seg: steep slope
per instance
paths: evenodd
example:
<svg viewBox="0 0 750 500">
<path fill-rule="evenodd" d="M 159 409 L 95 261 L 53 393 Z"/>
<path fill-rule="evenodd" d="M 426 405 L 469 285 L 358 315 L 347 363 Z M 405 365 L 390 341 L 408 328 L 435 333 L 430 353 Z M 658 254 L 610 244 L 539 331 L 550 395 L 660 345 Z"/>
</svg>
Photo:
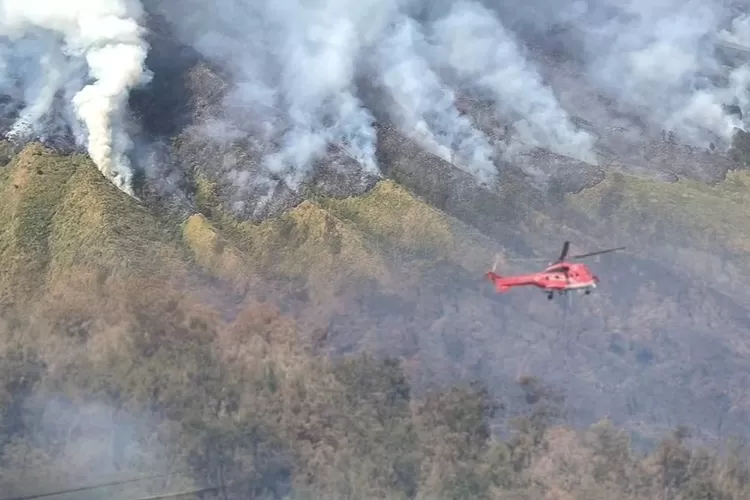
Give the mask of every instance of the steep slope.
<svg viewBox="0 0 750 500">
<path fill-rule="evenodd" d="M 608 196 L 605 184 L 563 199 L 549 216 L 530 207 L 520 222 L 503 221 L 510 231 L 509 248 L 430 205 L 392 181 L 382 181 L 364 196 L 337 198 L 315 195 L 279 216 L 260 223 L 242 222 L 224 212 L 209 181 L 199 181 L 196 202 L 202 212 L 183 221 L 166 217 L 128 198 L 103 178 L 86 158 L 59 156 L 34 143 L 3 168 L 0 183 L 3 312 L 1 357 L 16 390 L 0 393 L 5 409 L 26 408 L 0 414 L 4 434 L 5 484 L 19 485 L 14 472 L 33 463 L 40 478 L 63 473 L 77 484 L 97 470 L 97 477 L 117 477 L 170 466 L 177 489 L 201 486 L 206 468 L 218 466 L 204 443 L 265 421 L 269 458 L 252 468 L 268 489 L 291 482 L 301 487 L 314 476 L 316 491 L 342 491 L 355 483 L 376 496 L 390 463 L 416 464 L 406 412 L 385 424 L 359 403 L 353 407 L 370 422 L 360 444 L 387 443 L 345 479 L 320 462 L 320 452 L 356 464 L 355 453 L 342 443 L 323 452 L 318 440 L 322 411 L 338 422 L 350 413 L 348 387 L 365 397 L 377 367 L 351 366 L 333 376 L 324 358 L 311 357 L 309 349 L 341 354 L 365 351 L 404 358 L 403 375 L 383 373 L 391 385 L 405 375 L 416 396 L 460 382 L 480 378 L 506 406 L 493 422 L 503 430 L 508 417 L 528 412 L 529 390 L 515 382 L 527 374 L 539 375 L 565 391 L 569 423 L 588 424 L 610 415 L 647 444 L 678 423 L 689 424 L 702 439 L 744 431 L 750 405 L 746 393 L 750 368 L 747 310 L 705 282 L 653 260 L 626 254 L 593 263 L 605 282 L 598 295 L 574 300 L 574 312 L 532 290 L 497 297 L 480 278 L 495 253 L 516 258 L 518 246 L 556 252 L 562 236 L 587 245 L 610 243 L 611 229 L 587 225 L 586 213 Z M 123 416 L 111 421 L 106 404 L 137 417 L 127 432 L 160 438 L 143 448 L 85 445 L 94 435 L 75 431 L 75 422 L 91 421 L 104 443 L 121 432 Z M 421 459 L 427 475 L 418 480 L 420 490 L 445 493 L 453 488 L 498 488 L 492 476 L 471 477 L 457 471 L 439 481 L 429 469 L 457 466 Z M 502 485 L 529 493 L 569 489 L 540 455 L 529 475 Z M 42 417 L 62 405 L 72 415 L 54 428 L 68 436 L 65 448 L 29 448 L 27 438 L 47 428 Z M 508 467 L 501 443 L 480 452 L 465 450 L 491 470 Z M 734 190 L 731 179 L 715 188 L 670 193 L 709 197 L 703 203 L 728 203 L 724 192 Z M 730 237 L 724 218 L 682 216 L 683 230 L 700 230 L 708 222 Z M 680 210 L 657 198 L 648 217 L 680 218 Z M 640 196 L 649 186 L 629 178 L 619 180 L 624 199 Z M 621 203 L 616 217 L 634 221 L 644 205 Z M 130 490 L 134 495 L 159 494 L 165 486 L 158 481 Z M 408 474 L 388 488 L 411 489 L 418 476 Z M 246 453 L 244 441 L 233 439 L 226 446 L 238 457 Z M 390 425 L 403 426 L 396 443 L 383 438 Z M 446 396 L 441 411 L 468 404 Z M 523 454 L 530 435 L 507 448 Z M 289 316 L 257 304 L 255 300 L 271 301 Z M 624 239 L 641 226 L 618 226 Z M 246 465 L 229 472 L 210 472 L 246 476 Z M 67 482 L 43 480 L 50 488 L 67 486 Z M 592 482 L 593 492 L 616 487 Z M 432 430 L 423 429 L 422 439 L 433 443 Z M 539 432 L 539 420 L 523 432 Z M 284 408 L 297 408 L 284 418 Z"/>
<path fill-rule="evenodd" d="M 577 220 L 593 232 L 627 238 L 662 261 L 672 263 L 744 299 L 748 297 L 745 285 L 750 277 L 750 263 L 747 258 L 750 242 L 750 234 L 744 222 L 749 215 L 750 201 L 747 194 L 750 176 L 746 170 L 729 172 L 726 180 L 712 186 L 682 178 L 676 183 L 659 185 L 637 177 L 612 174 L 602 183 L 568 199 L 577 212 Z"/>
<path fill-rule="evenodd" d="M 687 218 L 675 200 L 691 194 L 708 204 L 742 203 L 741 195 L 728 202 L 725 192 L 737 192 L 735 177 L 713 189 L 694 184 L 656 184 L 620 177 L 625 200 L 656 199 L 644 216 L 644 204 L 623 202 L 613 214 L 625 221 L 608 227 L 591 219 L 592 208 L 612 198 L 611 180 L 557 202 L 527 204 L 523 216 L 503 219 L 486 235 L 435 208 L 392 181 L 383 181 L 363 196 L 339 198 L 309 194 L 308 200 L 272 219 L 258 223 L 238 221 L 224 211 L 209 180 L 199 180 L 196 203 L 200 211 L 183 222 L 162 217 L 117 192 L 81 157 L 59 157 L 35 144 L 27 148 L 3 170 L 3 271 L 2 287 L 6 303 L 43 299 L 42 304 L 64 299 L 85 312 L 105 311 L 111 322 L 135 307 L 121 297 L 132 297 L 151 308 L 186 295 L 218 306 L 229 318 L 237 314 L 244 296 L 275 301 L 299 322 L 302 342 L 339 354 L 369 349 L 407 359 L 406 369 L 417 390 L 478 376 L 498 394 L 510 389 L 519 375 L 533 373 L 567 388 L 573 422 L 591 422 L 609 414 L 645 435 L 658 436 L 660 426 L 681 422 L 701 428 L 706 437 L 741 429 L 750 408 L 743 394 L 750 353 L 747 346 L 747 312 L 743 304 L 726 295 L 692 258 L 692 268 L 660 259 L 659 246 L 651 244 L 643 220 L 673 220 L 681 223 L 680 233 L 702 231 L 709 222 L 728 237 L 738 237 L 726 225 L 738 223 L 723 210 Z M 605 284 L 595 296 L 577 299 L 569 312 L 564 302 L 548 302 L 540 292 L 528 290 L 497 297 L 481 278 L 496 252 L 512 258 L 531 252 L 554 254 L 566 237 L 579 249 L 630 241 L 639 236 L 638 253 L 604 257 L 595 265 Z M 710 259 L 711 248 L 669 243 L 683 253 L 701 251 Z M 507 272 L 533 269 L 521 262 Z M 490 222 L 497 213 L 478 213 Z M 503 199 L 487 198 L 501 208 Z"/>
<path fill-rule="evenodd" d="M 185 274 L 185 254 L 179 247 L 179 233 L 175 230 L 174 221 L 163 221 L 132 200 L 124 198 L 107 183 L 84 156 L 65 157 L 57 155 L 37 144 L 32 144 L 23 150 L 2 170 L 0 220 L 2 227 L 2 296 L 5 303 L 39 298 L 60 288 L 104 291 L 109 287 L 124 286 L 136 289 L 149 280 L 166 282 L 179 281 Z"/>
<path fill-rule="evenodd" d="M 543 78 L 571 91 L 560 97 L 585 114 L 572 120 L 594 130 L 602 167 L 536 149 L 499 166 L 500 185 L 482 190 L 469 174 L 430 153 L 388 122 L 381 95 L 366 96 L 376 115 L 378 161 L 386 180 L 359 173 L 359 163 L 340 145 L 331 145 L 301 193 L 261 171 L 261 157 L 277 145 L 262 139 L 265 123 L 251 107 L 224 105 L 233 77 L 175 41 L 166 18 L 149 15 L 149 67 L 156 70 L 152 84 L 131 94 L 140 204 L 108 184 L 84 155 L 65 156 L 32 143 L 22 151 L 0 142 L 0 197 L 0 492 L 23 496 L 29 483 L 54 489 L 104 477 L 168 469 L 169 477 L 120 493 L 128 499 L 231 481 L 221 498 L 549 498 L 747 498 L 747 473 L 738 452 L 725 461 L 686 447 L 681 429 L 643 460 L 634 456 L 628 438 L 605 423 L 583 432 L 549 426 L 558 416 L 556 389 L 565 393 L 568 424 L 586 425 L 610 416 L 640 443 L 653 444 L 680 423 L 694 428 L 698 443 L 747 432 L 750 417 L 750 294 L 748 290 L 747 172 L 737 172 L 744 154 L 710 152 L 645 135 L 634 118 L 625 120 L 569 67 L 547 60 Z M 509 260 L 520 256 L 554 257 L 564 239 L 572 240 L 574 252 L 626 243 L 628 251 L 591 261 L 604 285 L 593 296 L 550 302 L 533 288 L 497 296 L 481 278 L 496 252 L 502 255 L 501 273 L 537 271 L 538 265 Z M 490 103 L 458 94 L 459 108 L 491 137 L 503 143 L 503 122 Z M 480 380 L 504 411 L 480 388 L 453 385 Z M 552 390 L 529 374 L 554 382 Z M 273 120 L 279 109 L 259 113 Z"/>
<path fill-rule="evenodd" d="M 392 181 L 383 181 L 366 195 L 346 198 L 312 197 L 300 207 L 278 218 L 259 224 L 235 222 L 212 201 L 208 182 L 198 202 L 223 234 L 247 255 L 257 252 L 266 273 L 303 277 L 284 292 L 284 303 L 293 303 L 298 319 L 315 333 L 317 344 L 340 353 L 366 348 L 407 357 L 409 374 L 418 388 L 475 376 L 487 381 L 501 394 L 520 373 L 532 372 L 566 387 L 574 418 L 589 422 L 610 413 L 647 435 L 655 435 L 652 428 L 675 420 L 701 427 L 708 437 L 741 430 L 748 408 L 743 392 L 748 361 L 746 345 L 747 311 L 712 280 L 695 256 L 701 247 L 680 245 L 664 238 L 649 246 L 641 204 L 622 204 L 616 214 L 631 224 L 601 225 L 590 216 L 593 199 L 606 203 L 610 195 L 604 189 L 610 181 L 552 203 L 538 200 L 526 204 L 523 192 L 515 192 L 515 203 L 487 194 L 487 202 L 497 207 L 487 213 L 464 198 L 452 211 L 465 214 L 498 240 L 494 240 L 429 205 Z M 581 249 L 625 243 L 634 251 L 593 263 L 606 284 L 594 297 L 574 302 L 579 314 L 565 311 L 564 304 L 549 303 L 533 290 L 502 297 L 494 296 L 480 279 L 496 251 L 511 257 L 546 250 L 554 254 L 565 237 Z M 724 230 L 727 222 L 718 216 L 685 217 L 679 205 L 657 200 L 645 215 L 647 222 L 682 217 L 684 225 L 673 230 L 682 234 L 703 230 L 706 219 Z M 638 185 L 660 194 L 664 185 L 677 194 L 686 186 L 621 177 L 631 183 L 624 188 L 627 199 L 638 197 Z M 359 256 L 335 261 L 336 250 L 313 235 L 325 235 L 323 219 L 328 221 L 328 235 L 343 234 L 350 245 L 342 252 Z M 692 268 L 659 256 L 660 244 L 680 249 Z M 732 177 L 709 192 L 706 203 L 722 203 L 724 192 L 734 182 Z M 265 248 L 268 241 L 279 253 L 264 261 L 258 248 Z M 303 275 L 293 264 L 298 260 L 306 262 Z M 702 249 L 705 260 L 720 258 Z M 303 219 L 318 229 L 299 226 Z M 534 269 L 521 263 L 518 271 Z M 716 408 L 728 413 L 719 419 Z"/>
</svg>

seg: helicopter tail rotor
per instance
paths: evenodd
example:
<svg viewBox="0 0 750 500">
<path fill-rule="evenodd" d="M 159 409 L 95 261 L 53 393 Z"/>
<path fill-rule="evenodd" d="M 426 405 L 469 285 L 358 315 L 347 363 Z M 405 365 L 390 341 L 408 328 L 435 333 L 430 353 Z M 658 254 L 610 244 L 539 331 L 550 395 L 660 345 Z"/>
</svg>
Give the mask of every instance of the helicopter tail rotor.
<svg viewBox="0 0 750 500">
<path fill-rule="evenodd" d="M 492 272 L 495 273 L 497 269 L 498 264 L 500 263 L 501 255 L 498 253 L 496 253 L 492 267 Z"/>
</svg>

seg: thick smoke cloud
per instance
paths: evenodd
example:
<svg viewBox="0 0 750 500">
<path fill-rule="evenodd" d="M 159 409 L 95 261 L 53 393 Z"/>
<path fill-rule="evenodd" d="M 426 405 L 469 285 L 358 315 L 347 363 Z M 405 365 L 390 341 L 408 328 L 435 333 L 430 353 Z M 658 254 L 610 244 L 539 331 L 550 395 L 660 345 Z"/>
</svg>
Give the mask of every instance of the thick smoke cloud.
<svg viewBox="0 0 750 500">
<path fill-rule="evenodd" d="M 597 84 L 613 92 L 620 102 L 644 115 L 652 125 L 674 131 L 684 141 L 697 144 L 713 139 L 712 134 L 725 141 L 730 141 L 734 128 L 741 124 L 724 111 L 725 93 L 714 81 L 722 70 L 715 57 L 712 37 L 719 29 L 720 15 L 712 3 L 704 0 L 684 2 L 671 1 L 649 2 L 639 0 L 626 5 L 628 17 L 620 16 L 589 30 L 589 46 L 599 48 L 592 52 L 589 73 Z"/>
<path fill-rule="evenodd" d="M 378 172 L 373 116 L 386 116 L 406 134 L 437 155 L 474 174 L 479 182 L 491 182 L 497 171 L 495 160 L 499 155 L 512 162 L 515 152 L 535 145 L 595 164 L 596 138 L 573 124 L 577 109 L 561 105 L 558 94 L 581 92 L 575 88 L 550 88 L 539 69 L 550 60 L 533 61 L 536 42 L 524 25 L 541 37 L 554 25 L 572 25 L 581 43 L 576 59 L 582 61 L 578 76 L 588 88 L 612 98 L 615 109 L 640 117 L 654 137 L 671 130 L 681 141 L 700 146 L 730 141 L 740 118 L 727 112 L 726 104 L 744 105 L 748 70 L 740 68 L 728 74 L 716 56 L 714 39 L 723 28 L 741 34 L 742 22 L 728 23 L 735 15 L 713 0 L 635 0 L 627 3 L 533 0 L 521 6 L 505 1 L 426 2 L 422 0 L 395 0 L 348 3 L 332 0 L 313 3 L 296 0 L 243 2 L 238 0 L 214 2 L 194 0 L 187 5 L 169 1 L 158 2 L 158 9 L 174 26 L 182 40 L 228 70 L 235 82 L 226 102 L 227 116 L 242 117 L 238 126 L 279 146 L 263 152 L 265 170 L 282 178 L 293 188 L 299 185 L 332 144 L 348 152 L 370 173 Z M 458 95 L 492 102 L 499 122 L 512 124 L 512 137 L 499 143 L 478 130 L 471 117 L 460 114 L 454 102 Z M 383 93 L 381 99 L 361 101 L 358 79 L 363 76 Z"/>
<path fill-rule="evenodd" d="M 548 0 L 533 0 L 530 6 L 517 12 L 509 12 L 504 2 L 487 2 L 499 11 L 515 16 L 514 23 L 533 26 L 538 37 L 554 26 L 570 28 L 579 42 L 580 52 L 573 55 L 581 60 L 580 77 L 602 94 L 612 99 L 614 108 L 637 117 L 648 127 L 646 132 L 655 137 L 663 131 L 672 131 L 680 142 L 706 148 L 711 142 L 726 146 L 730 143 L 736 128 L 745 128 L 743 123 L 735 114 L 728 112 L 727 106 L 738 105 L 746 112 L 747 92 L 747 65 L 729 69 L 717 50 L 717 40 L 724 39 L 740 43 L 746 28 L 746 14 L 722 0 L 632 0 L 625 2 L 602 0 L 559 2 Z M 542 10 L 546 15 L 536 16 Z"/>
<path fill-rule="evenodd" d="M 497 112 L 512 119 L 521 141 L 530 145 L 547 147 L 556 152 L 592 162 L 596 161 L 592 153 L 593 139 L 588 133 L 576 130 L 571 123 L 567 112 L 561 108 L 553 92 L 542 83 L 540 76 L 523 57 L 514 38 L 500 23 L 490 10 L 476 3 L 462 0 L 453 4 L 447 16 L 436 21 L 432 27 L 436 43 L 434 55 L 437 61 L 455 71 L 465 86 L 478 88 L 495 103 Z"/>
<path fill-rule="evenodd" d="M 497 171 L 496 158 L 513 161 L 513 154 L 523 147 L 538 146 L 594 163 L 595 137 L 572 124 L 584 113 L 570 103 L 596 100 L 595 92 L 610 97 L 618 111 L 639 117 L 653 137 L 672 130 L 680 141 L 700 146 L 729 143 L 742 119 L 728 111 L 727 105 L 738 105 L 747 117 L 749 70 L 747 64 L 727 69 L 714 51 L 717 39 L 745 45 L 750 39 L 748 16 L 718 0 L 632 0 L 628 2 L 530 0 L 521 5 L 505 0 L 430 2 L 423 0 L 317 0 L 144 0 L 145 10 L 163 15 L 178 38 L 222 70 L 230 81 L 223 114 L 210 123 L 197 124 L 196 130 L 231 131 L 232 138 L 249 138 L 260 165 L 250 173 L 233 170 L 229 183 L 274 186 L 279 178 L 295 190 L 332 149 L 345 152 L 368 174 L 379 174 L 375 117 L 383 116 L 435 154 L 474 174 L 479 182 L 492 182 Z M 9 134 L 20 138 L 53 136 L 64 126 L 71 129 L 105 175 L 131 194 L 125 102 L 131 89 L 150 78 L 144 62 L 148 49 L 142 28 L 143 8 L 137 0 L 74 1 L 62 3 L 39 0 L 0 0 L 0 90 L 15 104 L 2 110 L 16 113 Z M 560 24 L 572 29 L 577 44 L 566 48 L 575 62 L 579 85 L 567 83 L 570 88 L 550 87 L 551 59 L 539 53 L 540 40 Z M 498 122 L 512 125 L 511 137 L 497 142 L 497 134 L 485 134 L 454 105 L 459 97 L 473 97 L 493 104 Z M 561 99 L 577 92 L 588 95 Z"/>
<path fill-rule="evenodd" d="M 300 0 L 224 0 L 217 2 L 194 0 L 186 3 L 164 1 L 148 4 L 169 20 L 182 42 L 188 44 L 233 76 L 233 88 L 226 100 L 226 116 L 249 133 L 260 133 L 279 149 L 264 151 L 262 162 L 268 172 L 282 177 L 292 189 L 305 179 L 314 164 L 333 145 L 347 152 L 369 173 L 379 173 L 374 117 L 385 115 L 406 134 L 427 149 L 472 174 L 482 183 L 493 182 L 498 171 L 494 161 L 499 144 L 493 144 L 455 105 L 456 95 L 478 87 L 504 110 L 513 113 L 519 141 L 591 160 L 591 137 L 575 130 L 547 87 L 525 61 L 516 44 L 491 12 L 469 1 L 450 10 L 419 0 L 398 0 L 350 2 L 327 0 L 313 3 Z M 360 79 L 364 78 L 381 93 L 380 99 L 361 101 Z M 451 69 L 462 82 L 449 82 Z M 455 85 L 468 80 L 465 90 Z"/>
<path fill-rule="evenodd" d="M 138 0 L 72 0 L 64 2 L 53 0 L 1 0 L 0 5 L 0 43 L 3 62 L 0 77 L 0 92 L 10 95 L 22 108 L 7 135 L 21 139 L 43 137 L 53 128 L 59 128 L 61 122 L 67 124 L 76 135 L 79 145 L 85 145 L 92 159 L 106 177 L 127 193 L 132 194 L 132 170 L 127 154 L 131 144 L 124 127 L 128 94 L 131 88 L 148 81 L 150 74 L 144 66 L 148 46 L 143 40 L 143 28 L 138 24 L 143 12 Z"/>
<path fill-rule="evenodd" d="M 382 83 L 391 95 L 396 105 L 391 112 L 392 116 L 406 133 L 420 142 L 426 149 L 473 174 L 483 183 L 489 183 L 494 179 L 496 171 L 493 161 L 493 149 L 486 136 L 474 128 L 469 118 L 460 115 L 455 106 L 455 93 L 442 82 L 422 55 L 428 52 L 427 44 L 418 24 L 411 18 L 404 16 L 393 25 L 378 47 L 377 57 Z"/>
<path fill-rule="evenodd" d="M 268 156 L 265 164 L 272 172 L 283 173 L 290 187 L 296 188 L 302 180 L 301 176 L 309 167 L 310 161 L 322 156 L 330 143 L 343 143 L 348 151 L 369 171 L 375 170 L 375 134 L 372 115 L 356 96 L 354 82 L 357 57 L 363 40 L 358 30 L 365 18 L 363 14 L 358 20 L 356 9 L 351 17 L 339 14 L 347 10 L 352 3 L 344 0 L 334 0 L 317 4 L 285 1 L 269 1 L 264 10 L 266 24 L 278 27 L 272 41 L 274 54 L 281 62 L 277 87 L 287 115 L 291 118 L 291 129 L 284 134 L 280 151 Z M 366 8 L 370 2 L 362 2 L 361 8 Z"/>
</svg>

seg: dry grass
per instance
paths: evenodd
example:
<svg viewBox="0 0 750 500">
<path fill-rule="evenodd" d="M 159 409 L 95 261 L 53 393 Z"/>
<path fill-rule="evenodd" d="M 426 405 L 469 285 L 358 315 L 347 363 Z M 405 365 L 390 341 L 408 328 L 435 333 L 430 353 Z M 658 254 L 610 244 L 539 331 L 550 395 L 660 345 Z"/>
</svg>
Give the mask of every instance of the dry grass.
<svg viewBox="0 0 750 500">
<path fill-rule="evenodd" d="M 373 279 L 386 287 L 393 281 L 388 266 L 380 251 L 378 242 L 368 237 L 350 222 L 342 219 L 317 204 L 307 201 L 276 218 L 261 223 L 241 222 L 222 211 L 213 190 L 213 185 L 202 179 L 198 184 L 198 203 L 203 211 L 210 214 L 210 221 L 222 235 L 237 251 L 246 256 L 247 265 L 270 277 L 301 278 L 318 291 L 332 291 L 347 282 L 359 279 Z M 192 225 L 193 234 L 187 235 L 191 248 L 195 249 L 202 240 L 205 253 L 206 243 L 215 237 L 207 235 L 208 227 L 204 222 L 199 232 L 197 223 Z"/>
<path fill-rule="evenodd" d="M 452 218 L 418 198 L 403 187 L 390 180 L 386 180 L 381 182 L 367 194 L 343 199 L 321 199 L 319 203 L 338 216 L 355 224 L 357 228 L 365 232 L 390 250 L 394 250 L 401 256 L 414 260 L 423 260 L 430 262 L 437 260 L 449 260 L 455 262 L 472 273 L 482 272 L 498 247 L 491 240 L 472 228 Z"/>
<path fill-rule="evenodd" d="M 44 278 L 43 274 L 50 260 L 48 248 L 52 222 L 56 208 L 63 198 L 70 175 L 82 159 L 73 157 L 64 164 L 51 157 L 38 145 L 26 149 L 2 170 L 0 181 L 0 227 L 0 282 L 7 284 L 8 288 L 3 287 L 2 301 L 12 300 L 16 294 L 28 295 L 43 284 Z"/>
<path fill-rule="evenodd" d="M 181 226 L 150 212 L 112 186 L 84 156 L 61 157 L 34 143 L 13 159 L 0 178 L 0 222 L 3 228 L 0 237 L 0 281 L 6 302 L 50 293 L 57 296 L 74 288 L 98 294 L 114 286 L 132 289 L 147 288 L 149 283 L 171 283 L 185 276 L 192 260 L 213 275 L 244 288 L 257 276 L 300 279 L 316 294 L 334 295 L 345 285 L 362 280 L 373 280 L 385 288 L 394 287 L 396 264 L 410 262 L 415 270 L 446 258 L 479 273 L 491 257 L 488 240 L 438 211 L 391 182 L 384 182 L 368 195 L 341 200 L 327 199 L 308 201 L 274 219 L 258 224 L 238 221 L 220 210 L 211 183 L 199 181 L 198 202 L 208 215 L 194 214 Z"/>
<path fill-rule="evenodd" d="M 184 237 L 203 265 L 224 275 L 235 274 L 239 261 L 268 277 L 301 279 L 317 295 L 335 295 L 341 287 L 362 280 L 373 280 L 385 289 L 392 290 L 419 278 L 428 269 L 442 262 L 448 261 L 461 267 L 473 276 L 481 276 L 500 247 L 474 229 L 441 212 L 390 180 L 383 181 L 365 195 L 345 198 L 315 197 L 273 219 L 260 223 L 240 222 L 222 209 L 212 183 L 204 178 L 198 178 L 197 202 L 205 216 L 193 217 L 185 227 Z"/>
<path fill-rule="evenodd" d="M 373 190 L 364 195 L 340 199 L 321 199 L 319 203 L 342 218 L 350 221 L 363 231 L 371 235 L 386 245 L 390 245 L 409 251 L 434 257 L 451 251 L 456 244 L 450 221 L 436 209 L 418 200 L 404 189 L 390 180 L 380 182 Z"/>
<path fill-rule="evenodd" d="M 196 214 L 181 225 L 150 212 L 106 182 L 85 156 L 58 156 L 35 143 L 20 153 L 0 173 L 0 260 L 0 292 L 4 301 L 30 295 L 69 278 L 73 268 L 81 284 L 104 286 L 109 278 L 138 284 L 142 280 L 167 282 L 185 274 L 192 260 L 217 277 L 245 287 L 257 276 L 303 280 L 317 293 L 334 294 L 346 284 L 362 280 L 372 280 L 389 289 L 443 260 L 457 264 L 473 275 L 481 275 L 501 246 L 422 200 L 392 181 L 383 181 L 365 195 L 341 199 L 320 197 L 306 202 L 276 218 L 258 224 L 238 221 L 222 210 L 212 183 L 198 178 L 198 204 L 204 215 Z M 689 241 L 695 250 L 709 250 L 719 243 L 734 253 L 745 254 L 750 248 L 750 233 L 744 221 L 750 216 L 750 173 L 733 172 L 724 183 L 713 187 L 689 181 L 666 185 L 623 175 L 610 175 L 605 182 L 566 199 L 568 203 L 606 231 L 649 238 L 668 236 Z M 534 223 L 539 234 L 549 232 L 551 222 L 555 231 L 562 230 L 557 222 L 544 219 Z M 529 234 L 528 242 L 539 247 L 539 235 Z M 615 207 L 606 216 L 608 205 Z"/>
<path fill-rule="evenodd" d="M 56 155 L 37 144 L 32 144 L 21 152 L 3 171 L 0 180 L 0 254 L 0 286 L 3 301 L 10 302 L 41 295 L 58 286 L 59 282 L 77 281 L 85 290 L 96 284 L 102 286 L 110 279 L 132 282 L 159 281 L 167 282 L 184 273 L 188 259 L 180 245 L 175 226 L 154 216 L 107 181 L 84 156 L 65 157 Z"/>
<path fill-rule="evenodd" d="M 252 261 L 249 257 L 241 252 L 218 233 L 207 219 L 201 214 L 193 214 L 183 225 L 183 237 L 185 242 L 192 251 L 195 259 L 198 264 L 212 274 L 234 284 L 239 287 L 246 286 L 250 280 L 249 273 L 249 268 Z"/>
<path fill-rule="evenodd" d="M 568 195 L 567 199 L 574 206 L 591 215 L 606 213 L 606 217 L 599 217 L 600 224 L 614 224 L 613 229 L 624 234 L 661 238 L 670 237 L 688 242 L 693 246 L 706 249 L 720 244 L 732 252 L 743 253 L 750 251 L 750 229 L 746 223 L 750 214 L 750 173 L 746 171 L 729 172 L 726 180 L 713 186 L 695 181 L 683 179 L 675 183 L 659 183 L 632 176 L 612 174 L 602 183 L 577 195 Z"/>
</svg>

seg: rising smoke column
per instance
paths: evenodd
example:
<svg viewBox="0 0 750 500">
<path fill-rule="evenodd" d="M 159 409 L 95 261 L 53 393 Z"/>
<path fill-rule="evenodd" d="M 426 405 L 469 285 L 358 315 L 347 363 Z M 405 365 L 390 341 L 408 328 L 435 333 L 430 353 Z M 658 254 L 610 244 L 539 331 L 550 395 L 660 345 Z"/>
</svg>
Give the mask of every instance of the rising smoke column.
<svg viewBox="0 0 750 500">
<path fill-rule="evenodd" d="M 596 8 L 607 3 L 601 0 L 575 22 L 584 36 L 586 51 L 586 70 L 590 80 L 610 96 L 621 110 L 637 115 L 649 125 L 652 133 L 670 129 L 684 142 L 705 146 L 711 141 L 731 139 L 735 126 L 741 125 L 735 116 L 727 114 L 723 106 L 741 97 L 744 90 L 730 82 L 729 87 L 722 80 L 722 74 L 726 71 L 716 57 L 714 42 L 721 23 L 733 15 L 720 2 L 709 0 L 635 0 L 620 3 L 607 11 L 606 20 L 598 13 L 595 21 Z"/>
<path fill-rule="evenodd" d="M 363 49 L 374 40 L 401 0 L 347 2 L 343 0 L 324 0 L 317 2 L 304 2 L 297 0 L 215 0 L 158 1 L 150 0 L 146 4 L 155 8 L 168 19 L 181 41 L 195 48 L 207 59 L 220 65 L 232 80 L 232 88 L 225 97 L 225 117 L 244 132 L 277 144 L 278 150 L 265 156 L 263 163 L 265 169 L 294 189 L 309 175 L 316 159 L 323 157 L 330 146 L 338 147 L 357 160 L 366 173 L 379 174 L 375 155 L 376 139 L 372 115 L 358 99 L 355 78 Z M 240 119 L 243 113 L 251 119 Z"/>
<path fill-rule="evenodd" d="M 303 179 L 313 159 L 323 156 L 329 144 L 341 143 L 369 174 L 377 172 L 375 153 L 376 139 L 372 116 L 356 96 L 354 82 L 356 59 L 362 43 L 356 17 L 347 14 L 350 7 L 349 2 L 342 0 L 329 0 L 315 4 L 274 0 L 270 0 L 266 7 L 267 21 L 278 28 L 278 39 L 274 50 L 283 62 L 278 84 L 291 124 L 291 129 L 284 135 L 281 150 L 266 159 L 265 166 L 273 172 L 282 173 L 294 190 Z"/>
<path fill-rule="evenodd" d="M 734 69 L 729 74 L 728 81 L 726 101 L 735 103 L 740 107 L 744 117 L 750 113 L 750 63 L 746 63 Z M 720 39 L 743 46 L 750 49 L 750 16 L 746 13 L 742 13 L 732 20 L 730 29 L 726 30 L 721 30 L 718 35 Z M 742 125 L 747 124 L 747 119 L 744 119 Z"/>
<path fill-rule="evenodd" d="M 420 28 L 413 19 L 405 16 L 392 25 L 390 32 L 379 45 L 377 56 L 381 80 L 395 101 L 397 108 L 392 113 L 398 124 L 407 134 L 420 140 L 422 145 L 437 155 L 476 176 L 480 182 L 488 183 L 495 179 L 496 171 L 492 159 L 493 151 L 486 137 L 474 128 L 468 118 L 460 115 L 454 104 L 454 94 L 451 89 L 444 85 L 422 56 L 427 50 Z"/>
<path fill-rule="evenodd" d="M 668 129 L 674 132 L 680 141 L 706 147 L 711 142 L 727 145 L 736 128 L 742 125 L 737 117 L 725 109 L 725 104 L 739 104 L 745 114 L 750 71 L 747 64 L 735 69 L 726 68 L 717 56 L 715 42 L 717 37 L 736 43 L 747 35 L 747 13 L 738 12 L 739 3 L 722 0 L 560 0 L 530 0 L 519 6 L 503 0 L 485 0 L 517 26 L 534 26 L 535 36 L 541 37 L 552 27 L 570 28 L 577 51 L 566 55 L 584 66 L 577 69 L 611 101 L 611 106 L 632 117 L 637 116 L 653 137 Z"/>
<path fill-rule="evenodd" d="M 531 67 L 521 54 L 517 43 L 496 18 L 494 13 L 477 3 L 462 0 L 453 4 L 446 16 L 432 23 L 432 38 L 437 46 L 433 56 L 444 66 L 453 70 L 466 86 L 479 88 L 495 101 L 501 112 L 509 112 L 516 116 L 515 127 L 523 143 L 547 147 L 554 151 L 586 161 L 596 162 L 592 150 L 594 137 L 573 127 L 566 112 L 560 106 L 552 91 L 543 85 L 540 75 Z"/>
<path fill-rule="evenodd" d="M 84 132 L 85 137 L 77 139 L 86 145 L 89 154 L 101 172 L 124 192 L 133 195 L 131 183 L 132 172 L 127 153 L 132 145 L 124 127 L 129 90 L 148 81 L 150 74 L 144 66 L 148 46 L 143 39 L 143 30 L 138 22 L 143 13 L 138 0 L 0 0 L 0 38 L 10 50 L 12 65 L 5 65 L 6 74 L 0 78 L 1 91 L 23 99 L 23 109 L 8 135 L 26 138 L 42 135 L 45 124 L 41 121 L 52 116 L 56 97 L 62 95 L 74 109 L 76 118 L 84 124 L 85 132 L 74 122 L 70 124 L 73 130 Z M 16 88 L 19 84 L 23 90 L 19 95 Z"/>
</svg>

